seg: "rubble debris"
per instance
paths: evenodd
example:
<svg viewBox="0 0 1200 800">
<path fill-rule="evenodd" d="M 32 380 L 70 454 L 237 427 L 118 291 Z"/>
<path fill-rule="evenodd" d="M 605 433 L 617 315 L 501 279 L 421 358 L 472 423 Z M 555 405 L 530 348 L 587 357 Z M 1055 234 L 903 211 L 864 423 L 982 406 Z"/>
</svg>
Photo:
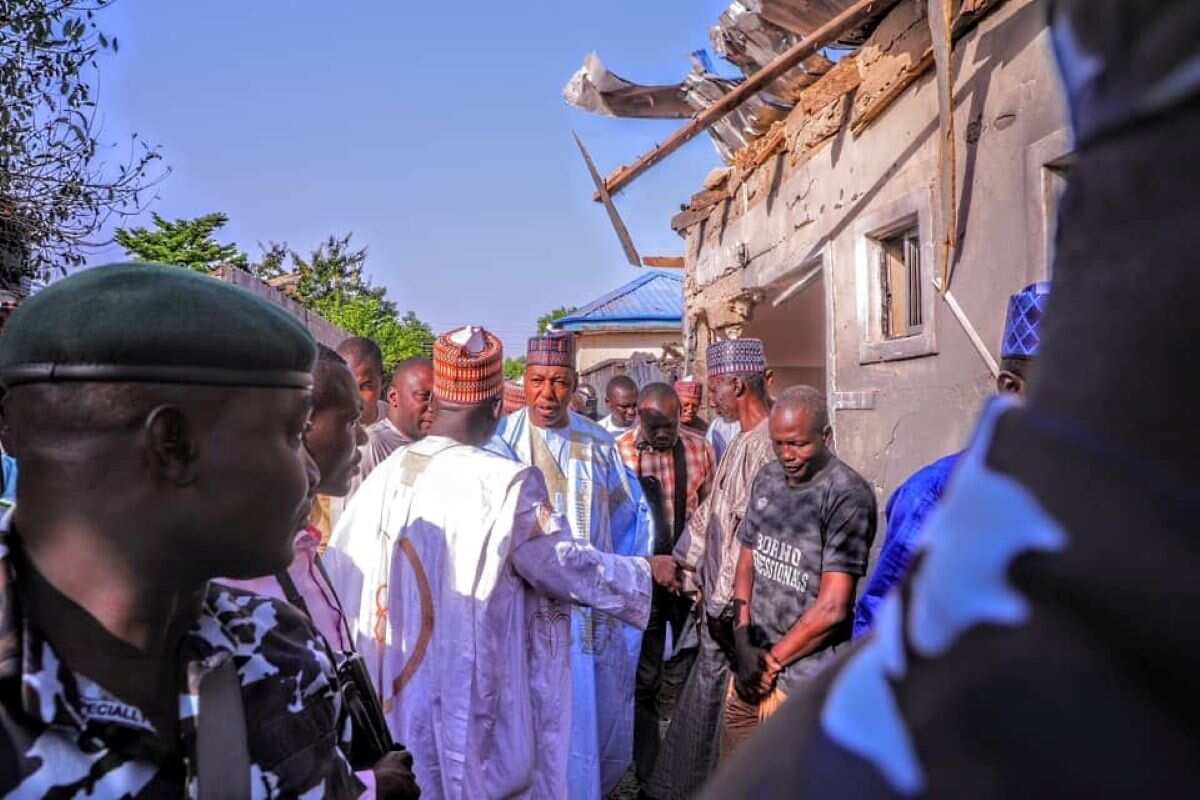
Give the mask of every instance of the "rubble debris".
<svg viewBox="0 0 1200 800">
<path fill-rule="evenodd" d="M 769 22 L 791 33 L 802 36 L 820 27 L 852 5 L 855 0 L 742 0 L 746 6 Z M 878 21 L 879 16 L 867 20 L 861 25 L 842 34 L 837 38 L 835 46 L 854 48 L 864 43 Z"/>
<path fill-rule="evenodd" d="M 716 53 L 738 67 L 748 77 L 758 72 L 778 56 L 800 42 L 801 37 L 775 25 L 750 9 L 740 0 L 735 0 L 721 16 L 717 25 L 710 30 L 710 38 Z M 818 52 L 809 56 L 785 72 L 766 87 L 765 92 L 789 104 L 795 103 L 803 89 L 812 84 L 832 68 L 834 63 Z"/>
<path fill-rule="evenodd" d="M 582 66 L 570 79 L 563 92 L 566 103 L 578 108 L 611 117 L 678 119 L 692 116 L 694 109 L 686 102 L 682 84 L 666 85 L 639 85 L 620 77 L 606 68 L 597 53 L 593 52 L 586 57 Z"/>
</svg>

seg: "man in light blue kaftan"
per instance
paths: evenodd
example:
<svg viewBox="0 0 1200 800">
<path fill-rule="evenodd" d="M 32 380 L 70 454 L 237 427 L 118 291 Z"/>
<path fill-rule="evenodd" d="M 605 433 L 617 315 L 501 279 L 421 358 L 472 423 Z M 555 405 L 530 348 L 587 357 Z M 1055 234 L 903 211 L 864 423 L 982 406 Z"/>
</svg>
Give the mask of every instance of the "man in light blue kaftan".
<svg viewBox="0 0 1200 800">
<path fill-rule="evenodd" d="M 643 557 L 652 553 L 652 532 L 649 512 L 637 483 L 627 471 L 610 436 L 598 424 L 568 410 L 576 382 L 573 337 L 555 334 L 530 340 L 524 384 L 528 406 L 503 419 L 492 447 L 543 471 L 553 508 L 567 519 L 576 537 L 600 550 L 626 556 Z M 599 800 L 615 787 L 631 763 L 636 669 L 641 643 L 641 631 L 601 612 L 574 604 L 569 611 L 571 618 L 572 713 L 567 783 L 572 800 Z"/>
</svg>

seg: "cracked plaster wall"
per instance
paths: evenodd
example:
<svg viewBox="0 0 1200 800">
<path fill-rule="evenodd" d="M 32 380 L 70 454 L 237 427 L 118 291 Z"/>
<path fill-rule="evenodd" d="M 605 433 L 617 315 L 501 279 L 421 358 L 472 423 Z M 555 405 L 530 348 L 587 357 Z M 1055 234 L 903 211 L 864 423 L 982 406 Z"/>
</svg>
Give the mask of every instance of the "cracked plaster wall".
<svg viewBox="0 0 1200 800">
<path fill-rule="evenodd" d="M 769 188 L 748 202 L 741 194 L 729 203 L 746 202 L 745 213 L 722 224 L 716 220 L 688 229 L 685 299 L 688 320 L 702 312 L 693 352 L 702 354 L 708 333 L 728 317 L 728 297 L 760 289 L 767 300 L 821 257 L 832 280 L 832 339 L 831 392 L 874 391 L 873 410 L 834 410 L 838 453 L 876 487 L 881 508 L 896 486 L 922 465 L 964 446 L 981 405 L 994 386 L 988 369 L 941 298 L 933 306 L 937 354 L 901 361 L 860 364 L 861 325 L 858 316 L 858 220 L 916 192 L 928 192 L 932 206 L 937 170 L 937 99 L 932 72 L 925 75 L 857 138 L 845 128 L 807 160 L 788 170 L 784 154 L 768 162 L 761 170 L 783 170 L 759 182 Z M 1045 266 L 1028 258 L 1042 245 L 1029 242 L 1044 235 L 1031 208 L 1040 207 L 1037 182 L 1025 164 L 1038 143 L 1061 135 L 1067 124 L 1040 2 L 1012 0 L 955 44 L 960 248 L 951 290 L 997 359 L 1008 296 L 1030 281 L 1045 277 Z"/>
</svg>

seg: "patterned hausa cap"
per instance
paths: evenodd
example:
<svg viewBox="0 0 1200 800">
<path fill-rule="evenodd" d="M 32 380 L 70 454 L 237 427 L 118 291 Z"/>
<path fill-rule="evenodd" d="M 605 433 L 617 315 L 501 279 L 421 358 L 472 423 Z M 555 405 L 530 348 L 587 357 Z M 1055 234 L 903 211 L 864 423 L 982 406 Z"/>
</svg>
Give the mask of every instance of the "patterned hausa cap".
<svg viewBox="0 0 1200 800">
<path fill-rule="evenodd" d="M 762 373 L 766 371 L 766 364 L 764 348 L 762 340 L 755 338 L 741 338 L 715 342 L 708 347 L 706 354 L 707 374 L 710 378 L 722 375 L 735 374 Z"/>
<path fill-rule="evenodd" d="M 468 326 L 444 334 L 437 339 L 433 347 L 434 393 L 440 400 L 461 405 L 473 405 L 483 403 L 500 396 L 503 390 L 503 349 L 500 339 L 482 327 Z"/>
<path fill-rule="evenodd" d="M 575 338 L 571 332 L 553 331 L 545 335 L 532 337 L 528 341 L 526 363 L 531 365 L 575 368 Z"/>
<path fill-rule="evenodd" d="M 510 380 L 504 382 L 503 389 L 503 400 L 506 411 L 519 409 L 526 406 L 526 399 L 523 385 Z"/>
<path fill-rule="evenodd" d="M 1012 358 L 1031 359 L 1036 357 L 1040 346 L 1040 326 L 1049 297 L 1051 284 L 1047 282 L 1039 282 L 1030 285 L 1010 297 L 1001 351 L 1001 358 Z"/>
<path fill-rule="evenodd" d="M 675 382 L 674 388 L 680 400 L 688 400 L 701 403 L 703 395 L 703 383 L 697 381 L 691 376 L 687 376 Z"/>
</svg>

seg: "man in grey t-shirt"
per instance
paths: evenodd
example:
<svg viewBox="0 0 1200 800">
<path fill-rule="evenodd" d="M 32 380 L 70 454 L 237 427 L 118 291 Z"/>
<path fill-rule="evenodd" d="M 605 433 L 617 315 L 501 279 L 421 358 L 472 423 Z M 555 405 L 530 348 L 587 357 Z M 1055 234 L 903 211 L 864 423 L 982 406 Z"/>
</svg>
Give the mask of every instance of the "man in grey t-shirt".
<svg viewBox="0 0 1200 800">
<path fill-rule="evenodd" d="M 756 729 L 759 723 L 822 668 L 840 646 L 849 641 L 856 582 L 865 573 L 876 526 L 876 499 L 866 481 L 829 451 L 830 428 L 824 397 L 817 389 L 801 385 L 782 393 L 770 416 L 769 427 L 775 459 L 758 471 L 745 515 L 737 534 L 741 546 L 734 580 L 735 647 L 734 680 L 726 702 L 722 740 L 722 759 Z"/>
</svg>

